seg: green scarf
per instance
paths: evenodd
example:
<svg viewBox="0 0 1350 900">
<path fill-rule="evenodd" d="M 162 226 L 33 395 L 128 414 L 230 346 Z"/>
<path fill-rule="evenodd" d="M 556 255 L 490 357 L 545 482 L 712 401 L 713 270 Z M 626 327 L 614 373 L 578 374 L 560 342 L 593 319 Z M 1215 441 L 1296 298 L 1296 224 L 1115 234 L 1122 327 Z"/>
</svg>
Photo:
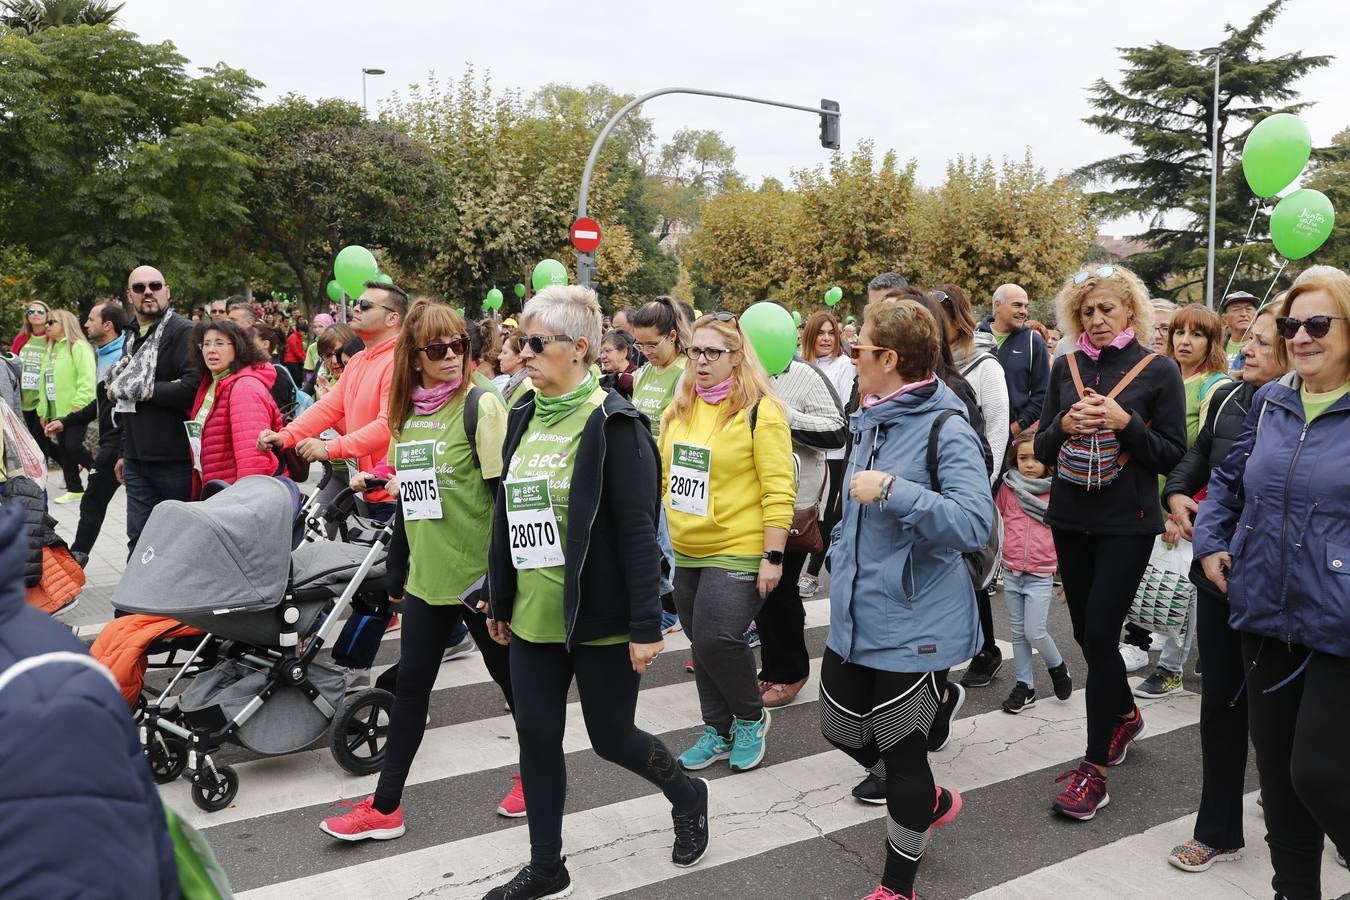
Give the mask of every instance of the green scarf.
<svg viewBox="0 0 1350 900">
<path fill-rule="evenodd" d="M 554 426 L 582 404 L 599 386 L 594 374 L 588 371 L 584 380 L 572 391 L 556 397 L 548 397 L 539 392 L 535 392 L 536 417 L 541 420 L 546 427 Z"/>
</svg>

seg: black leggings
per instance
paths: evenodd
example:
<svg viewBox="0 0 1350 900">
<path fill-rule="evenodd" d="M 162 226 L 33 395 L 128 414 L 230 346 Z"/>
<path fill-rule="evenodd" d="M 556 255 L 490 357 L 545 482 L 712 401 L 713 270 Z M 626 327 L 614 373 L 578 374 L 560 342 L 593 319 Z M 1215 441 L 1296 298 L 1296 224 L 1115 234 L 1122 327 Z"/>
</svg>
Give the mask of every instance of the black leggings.
<svg viewBox="0 0 1350 900">
<path fill-rule="evenodd" d="M 785 553 L 781 579 L 777 586 L 769 594 L 755 619 L 761 642 L 761 667 L 758 678 L 767 683 L 792 684 L 808 676 L 810 658 L 805 642 L 805 612 L 797 581 L 807 555 L 800 553 Z"/>
<path fill-rule="evenodd" d="M 820 710 L 822 733 L 829 742 L 886 781 L 888 838 L 882 884 L 906 897 L 912 889 L 919 862 L 927 845 L 936 801 L 935 785 L 928 761 L 927 736 L 946 685 L 947 672 L 923 673 L 898 673 L 873 669 L 846 662 L 828 647 L 822 660 Z"/>
<path fill-rule="evenodd" d="M 829 488 L 820 526 L 825 545 L 820 552 L 811 555 L 807 567 L 807 573 L 813 576 L 818 576 L 829 547 L 831 532 L 842 516 L 842 480 L 846 471 L 847 459 L 826 459 L 829 478 Z"/>
<path fill-rule="evenodd" d="M 1193 837 L 1212 847 L 1228 849 L 1245 847 L 1242 807 L 1248 751 L 1248 701 L 1244 686 L 1244 674 L 1240 634 L 1229 627 L 1230 608 L 1226 595 L 1206 578 L 1197 559 L 1192 567 L 1191 578 L 1199 592 L 1196 613 L 1196 645 L 1205 665 L 1201 690 L 1200 741 L 1202 768 L 1202 792 Z"/>
<path fill-rule="evenodd" d="M 507 648 L 489 638 L 485 616 L 456 603 L 432 605 L 408 592 L 403 601 L 403 624 L 400 637 L 401 652 L 386 756 L 375 793 L 375 809 L 388 814 L 399 806 L 407 776 L 423 737 L 430 697 L 449 636 L 462 618 L 467 624 L 491 677 L 501 688 L 509 706 L 513 704 Z"/>
<path fill-rule="evenodd" d="M 561 859 L 563 811 L 566 789 L 565 756 L 563 746 L 568 691 L 575 675 L 584 722 L 595 754 L 642 777 L 659 788 L 676 809 L 689 810 L 698 803 L 697 789 L 665 745 L 657 738 L 635 727 L 634 720 L 640 677 L 631 666 L 627 642 L 606 646 L 575 645 L 569 653 L 564 644 L 532 643 L 513 634 L 509 646 L 511 680 L 518 703 L 516 713 L 522 783 L 529 808 L 528 823 L 532 863 L 547 870 L 556 867 Z"/>
<path fill-rule="evenodd" d="M 1085 689 L 1087 721 L 1087 762 L 1102 766 L 1107 764 L 1110 741 L 1120 719 L 1129 716 L 1136 708 L 1118 646 L 1120 632 L 1154 546 L 1154 536 L 1138 534 L 1122 535 L 1087 534 L 1054 528 L 1052 532 L 1074 635 L 1088 666 Z"/>
<path fill-rule="evenodd" d="M 61 453 L 60 460 L 67 492 L 83 493 L 83 484 L 80 472 L 81 467 L 91 471 L 94 467 L 94 457 L 84 445 L 84 442 L 88 427 L 85 423 L 63 427 L 56 440 Z"/>
<path fill-rule="evenodd" d="M 36 410 L 23 410 L 23 417 L 30 435 L 34 438 L 45 457 L 60 464 L 62 463 L 61 451 L 57 444 L 46 436 L 44 427 Z"/>
<path fill-rule="evenodd" d="M 1273 889 L 1289 900 L 1317 900 L 1321 897 L 1320 878 L 1325 833 L 1342 852 L 1350 850 L 1350 773 L 1342 757 L 1350 737 L 1350 722 L 1346 716 L 1345 698 L 1350 695 L 1350 660 L 1278 641 L 1242 634 L 1242 655 L 1246 667 L 1251 737 L 1259 772 L 1267 835 L 1274 870 Z"/>
</svg>

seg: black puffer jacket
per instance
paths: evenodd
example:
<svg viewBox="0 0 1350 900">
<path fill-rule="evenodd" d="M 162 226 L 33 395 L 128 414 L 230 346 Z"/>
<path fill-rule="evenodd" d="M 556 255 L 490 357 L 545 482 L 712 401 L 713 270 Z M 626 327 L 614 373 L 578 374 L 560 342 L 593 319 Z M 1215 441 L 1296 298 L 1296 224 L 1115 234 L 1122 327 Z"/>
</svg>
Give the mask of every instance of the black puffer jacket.
<svg viewBox="0 0 1350 900">
<path fill-rule="evenodd" d="M 1166 479 L 1163 495 L 1165 500 L 1177 492 L 1192 497 L 1208 484 L 1212 470 L 1222 464 L 1242 430 L 1243 424 L 1252 404 L 1252 399 L 1259 386 L 1243 382 L 1236 382 L 1219 386 L 1210 401 L 1210 412 L 1197 437 L 1196 441 Z"/>
<path fill-rule="evenodd" d="M 27 539 L 28 549 L 25 561 L 25 586 L 31 588 L 40 582 L 43 569 L 42 549 L 59 541 L 54 528 L 56 521 L 47 514 L 45 495 L 37 484 L 26 476 L 15 476 L 0 485 L 0 507 L 17 506 L 22 510 L 24 529 Z"/>
</svg>

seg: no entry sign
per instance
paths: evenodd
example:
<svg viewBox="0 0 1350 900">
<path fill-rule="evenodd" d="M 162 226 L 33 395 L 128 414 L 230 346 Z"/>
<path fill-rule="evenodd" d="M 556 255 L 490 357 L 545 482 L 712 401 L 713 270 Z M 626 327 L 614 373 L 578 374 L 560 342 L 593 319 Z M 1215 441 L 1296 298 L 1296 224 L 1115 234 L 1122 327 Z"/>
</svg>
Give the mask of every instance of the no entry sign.
<svg viewBox="0 0 1350 900">
<path fill-rule="evenodd" d="M 576 249 L 583 253 L 590 253 L 595 251 L 601 242 L 601 230 L 598 222 L 590 218 L 578 218 L 571 227 L 570 234 L 571 242 Z"/>
</svg>

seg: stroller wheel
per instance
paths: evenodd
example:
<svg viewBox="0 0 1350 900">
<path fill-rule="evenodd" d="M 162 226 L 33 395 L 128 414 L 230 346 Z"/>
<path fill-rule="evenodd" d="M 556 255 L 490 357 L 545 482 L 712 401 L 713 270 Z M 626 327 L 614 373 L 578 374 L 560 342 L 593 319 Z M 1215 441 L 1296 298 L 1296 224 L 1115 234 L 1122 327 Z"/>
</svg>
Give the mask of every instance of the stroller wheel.
<svg viewBox="0 0 1350 900">
<path fill-rule="evenodd" d="M 351 774 L 364 775 L 378 772 L 383 764 L 388 737 L 394 696 L 384 689 L 371 688 L 355 693 L 344 699 L 332 723 L 330 746 L 335 759 L 342 768 Z"/>
<path fill-rule="evenodd" d="M 188 751 L 186 742 L 176 736 L 155 731 L 147 737 L 146 753 L 153 777 L 157 784 L 167 784 L 178 778 L 186 766 Z"/>
<path fill-rule="evenodd" d="M 214 781 L 209 768 L 201 770 L 198 780 L 194 781 L 191 790 L 192 800 L 197 807 L 208 812 L 216 812 L 228 807 L 238 792 L 239 780 L 236 772 L 231 766 L 226 765 L 216 767 Z"/>
</svg>

